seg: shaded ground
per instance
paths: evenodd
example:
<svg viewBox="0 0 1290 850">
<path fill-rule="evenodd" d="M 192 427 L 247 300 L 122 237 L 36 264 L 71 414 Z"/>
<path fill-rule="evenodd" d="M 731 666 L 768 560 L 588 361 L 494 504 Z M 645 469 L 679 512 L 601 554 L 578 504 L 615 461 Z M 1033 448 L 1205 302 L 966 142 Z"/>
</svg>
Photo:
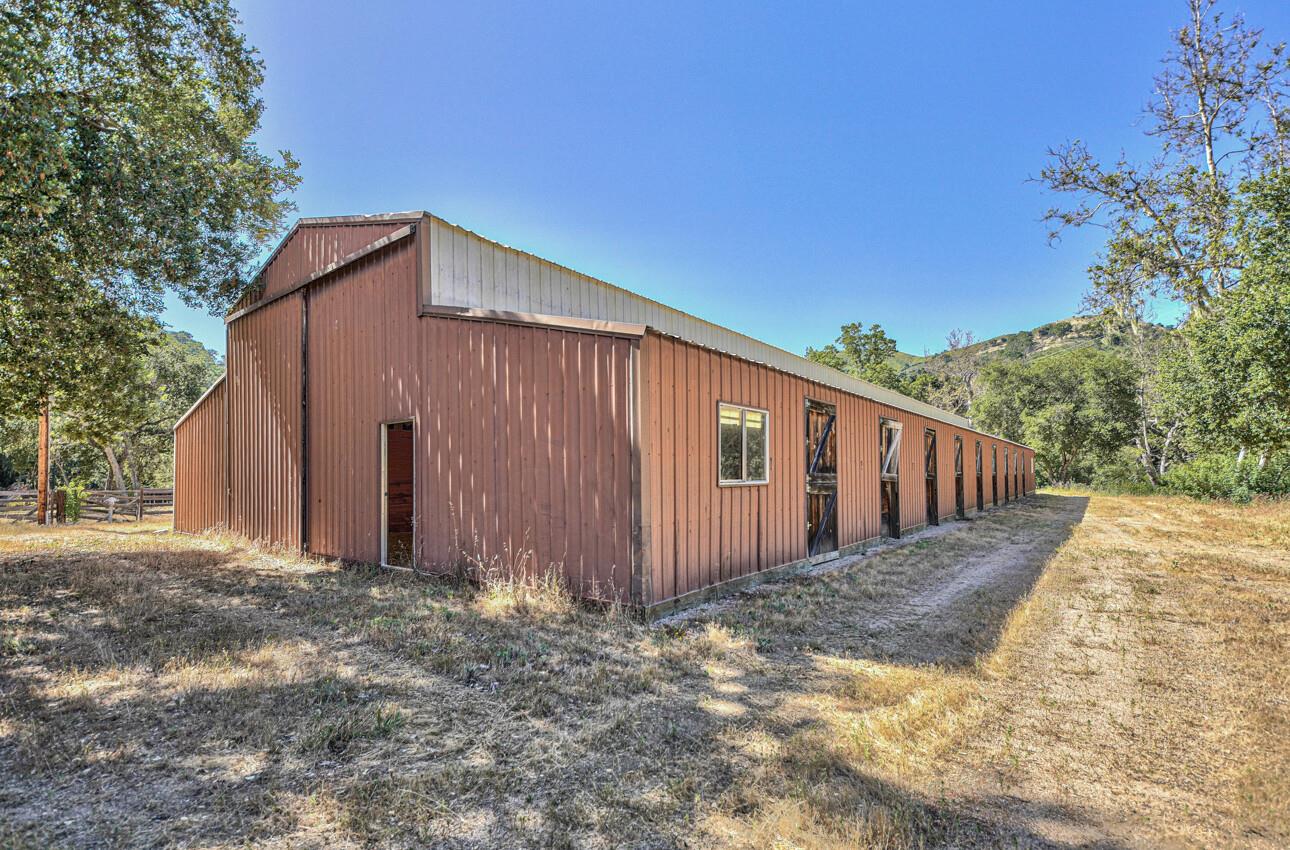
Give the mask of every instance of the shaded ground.
<svg viewBox="0 0 1290 850">
<path fill-rule="evenodd" d="M 770 585 L 680 621 L 646 627 L 620 612 L 581 609 L 550 587 L 496 586 L 480 590 L 399 574 L 383 574 L 263 553 L 230 540 L 183 538 L 143 528 L 37 530 L 0 524 L 0 846 L 581 847 L 1284 846 L 1287 838 L 1290 505 L 1212 506 L 1181 500 L 1068 496 L 1046 495 L 846 563 L 833 572 Z"/>
</svg>

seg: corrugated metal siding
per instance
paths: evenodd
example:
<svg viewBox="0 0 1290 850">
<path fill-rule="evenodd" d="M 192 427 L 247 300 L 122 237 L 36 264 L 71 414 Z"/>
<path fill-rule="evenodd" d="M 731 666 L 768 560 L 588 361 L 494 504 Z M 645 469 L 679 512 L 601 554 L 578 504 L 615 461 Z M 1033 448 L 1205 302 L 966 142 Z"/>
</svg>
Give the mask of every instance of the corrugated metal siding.
<svg viewBox="0 0 1290 850">
<path fill-rule="evenodd" d="M 302 219 L 277 248 L 257 275 L 257 286 L 237 303 L 234 309 L 240 309 L 279 294 L 314 273 L 402 227 L 410 220 L 419 220 L 419 214 L 403 216 L 373 216 L 367 220 L 337 221 Z"/>
<path fill-rule="evenodd" d="M 174 526 L 177 531 L 196 532 L 227 525 L 227 469 L 225 415 L 225 379 L 221 378 L 175 428 L 175 459 Z"/>
<path fill-rule="evenodd" d="M 525 558 L 531 568 L 557 564 L 584 595 L 616 587 L 624 599 L 631 585 L 631 362 L 634 340 L 560 330 L 436 317 L 417 318 L 413 243 L 407 242 L 359 261 L 309 292 L 309 540 L 311 552 L 369 561 L 380 558 L 380 423 L 411 418 L 414 423 L 418 565 L 448 571 L 467 558 L 499 566 Z"/>
<path fill-rule="evenodd" d="M 380 555 L 380 426 L 384 422 L 411 418 L 415 424 L 417 561 L 423 568 L 450 569 L 467 557 L 501 566 L 526 555 L 537 568 L 559 563 L 582 593 L 612 585 L 624 599 L 632 584 L 633 526 L 641 510 L 646 604 L 803 558 L 806 550 L 803 402 L 808 397 L 838 406 L 839 542 L 843 547 L 878 535 L 878 420 L 884 416 L 902 421 L 901 524 L 907 529 L 926 522 L 921 447 L 924 426 L 938 429 L 940 513 L 954 514 L 953 436 L 964 436 L 966 508 L 976 502 L 971 460 L 976 437 L 983 439 L 985 505 L 991 502 L 990 451 L 1018 448 L 1004 441 L 874 400 L 863 381 L 844 393 L 835 382 L 806 380 L 799 372 L 801 357 L 783 370 L 755 361 L 767 351 L 753 348 L 752 360 L 717 349 L 749 339 L 435 221 L 417 235 L 346 266 L 327 279 L 229 324 L 226 477 L 213 456 L 199 453 L 198 433 L 221 428 L 218 404 L 204 405 L 177 428 L 177 487 L 184 492 L 190 479 L 203 480 L 177 508 L 176 527 L 226 524 L 248 536 L 338 557 L 374 562 Z M 693 342 L 651 331 L 643 340 L 559 329 L 416 315 L 418 245 L 441 279 L 451 273 L 453 299 L 431 298 L 436 303 L 652 324 L 669 321 L 696 338 Z M 716 405 L 719 400 L 770 410 L 770 484 L 747 487 L 716 486 Z M 404 219 L 332 225 L 326 249 L 290 238 L 264 273 L 281 288 L 401 227 Z M 229 516 L 221 516 L 218 498 L 198 509 L 195 494 L 216 492 L 228 489 Z M 309 498 L 307 535 L 301 535 L 302 494 Z M 302 258 L 290 273 L 277 268 L 297 255 Z M 642 434 L 632 434 L 639 400 Z M 306 432 L 309 463 L 302 465 Z"/>
<path fill-rule="evenodd" d="M 662 333 L 711 349 L 785 371 L 831 387 L 864 396 L 953 425 L 971 427 L 968 420 L 847 375 L 755 339 L 676 310 L 613 285 L 497 243 L 433 216 L 429 217 L 430 280 L 428 305 L 468 307 L 647 324 Z"/>
<path fill-rule="evenodd" d="M 236 533 L 293 548 L 301 546 L 301 387 L 302 293 L 295 293 L 227 325 L 227 390 L 229 397 L 229 528 Z"/>
<path fill-rule="evenodd" d="M 380 422 L 419 418 L 419 402 L 430 379 L 421 366 L 416 299 L 411 286 L 414 253 L 410 241 L 369 256 L 309 290 L 308 352 L 309 510 L 308 542 L 311 552 L 374 563 L 380 559 L 381 463 Z M 414 453 L 414 475 L 421 484 L 428 474 L 422 450 Z M 414 509 L 419 512 L 426 507 L 423 493 L 414 494 Z M 425 442 L 421 426 L 414 429 L 414 440 L 420 449 Z M 442 373 L 446 364 L 436 362 L 431 368 Z"/>
<path fill-rule="evenodd" d="M 651 587 L 647 602 L 655 603 L 806 557 L 804 402 L 809 397 L 837 407 L 838 507 L 839 546 L 845 546 L 874 538 L 880 533 L 878 421 L 883 417 L 901 421 L 904 432 L 900 462 L 901 528 L 909 529 L 927 522 L 924 488 L 923 432 L 929 426 L 938 431 L 938 501 L 943 517 L 954 516 L 953 437 L 957 432 L 965 440 L 965 472 L 972 472 L 970 452 L 976 438 L 982 438 L 986 464 L 985 501 L 989 505 L 988 445 L 998 442 L 1001 454 L 1008 444 L 764 366 L 652 332 L 642 341 L 641 374 L 643 396 L 642 455 L 646 527 L 644 559 Z M 717 486 L 717 404 L 721 401 L 769 410 L 770 474 L 766 485 Z M 965 477 L 965 508 L 975 508 L 975 478 Z"/>
</svg>

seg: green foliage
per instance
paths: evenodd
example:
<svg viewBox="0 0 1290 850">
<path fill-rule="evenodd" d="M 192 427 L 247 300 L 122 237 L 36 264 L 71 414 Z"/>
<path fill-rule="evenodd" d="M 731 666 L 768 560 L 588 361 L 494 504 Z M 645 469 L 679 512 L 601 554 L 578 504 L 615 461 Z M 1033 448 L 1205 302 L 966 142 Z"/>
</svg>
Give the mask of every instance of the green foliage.
<svg viewBox="0 0 1290 850">
<path fill-rule="evenodd" d="M 173 481 L 173 424 L 224 370 L 217 356 L 184 332 L 161 332 L 154 327 L 149 346 L 141 346 L 117 363 L 121 367 L 105 376 L 108 382 L 102 396 L 86 406 L 79 398 L 68 399 L 66 409 L 53 411 L 51 429 L 51 474 L 56 484 L 81 479 L 103 486 L 111 485 L 104 447 L 110 447 L 130 475 L 126 486 L 167 486 Z M 0 420 L 0 450 L 15 471 L 7 485 L 19 480 L 23 486 L 33 486 L 36 454 L 36 421 L 28 416 L 13 416 Z"/>
<path fill-rule="evenodd" d="M 283 151 L 280 163 L 258 151 L 252 140 L 262 116 L 263 65 L 238 30 L 236 15 L 228 0 L 108 0 L 90 5 L 68 0 L 12 0 L 0 9 L 0 138 L 5 139 L 5 166 L 0 174 L 0 255 L 17 282 L 45 281 L 50 270 L 79 283 L 95 285 L 123 308 L 155 313 L 168 286 L 191 304 L 226 307 L 240 294 L 244 271 L 263 243 L 278 231 L 291 206 L 279 196 L 297 183 L 295 160 Z"/>
<path fill-rule="evenodd" d="M 1036 454 L 1036 473 L 1042 483 L 1089 482 L 1096 464 L 1111 457 L 1131 440 L 1133 424 L 1138 414 L 1137 375 L 1131 364 L 1116 355 L 1091 349 L 1079 349 L 1028 362 L 996 361 L 981 371 L 981 390 L 972 407 L 974 423 L 985 430 L 1034 447 Z"/>
<path fill-rule="evenodd" d="M 173 425 L 223 373 L 223 366 L 214 353 L 183 332 L 168 332 L 161 335 L 158 345 L 150 351 L 143 368 L 144 383 L 132 402 L 136 412 L 134 429 L 120 433 L 119 437 L 140 482 L 158 486 L 168 486 L 173 480 Z"/>
<path fill-rule="evenodd" d="M 85 481 L 78 478 L 72 480 L 59 489 L 65 494 L 65 517 L 68 522 L 78 522 L 82 506 L 89 488 Z"/>
<path fill-rule="evenodd" d="M 1207 311 L 1195 315 L 1182 327 L 1178 340 L 1166 349 L 1161 358 L 1161 391 L 1182 414 L 1189 443 L 1197 449 L 1234 451 L 1243 448 L 1259 454 L 1290 446 L 1290 236 L 1290 175 L 1275 175 L 1247 185 L 1238 235 L 1243 254 L 1249 258 L 1237 285 L 1214 300 Z"/>
<path fill-rule="evenodd" d="M 1165 477 L 1165 486 L 1171 491 L 1200 499 L 1218 499 L 1244 502 L 1256 495 L 1279 497 L 1290 497 L 1290 452 L 1282 452 L 1267 459 L 1261 468 L 1258 459 L 1248 456 L 1242 460 L 1230 453 L 1214 453 L 1201 455 L 1186 463 L 1175 466 Z"/>
<path fill-rule="evenodd" d="M 1083 142 L 1077 140 L 1054 148 L 1038 181 L 1072 201 L 1046 211 L 1053 240 L 1065 229 L 1098 224 L 1110 234 L 1103 256 L 1090 267 L 1092 307 L 1121 314 L 1140 313 L 1148 298 L 1165 296 L 1202 312 L 1236 281 L 1243 263 L 1233 229 L 1237 185 L 1242 176 L 1274 172 L 1290 165 L 1290 150 L 1284 142 L 1286 79 L 1290 63 L 1283 45 L 1263 46 L 1260 31 L 1247 26 L 1239 14 L 1227 21 L 1213 11 L 1214 0 L 1191 0 L 1189 21 L 1174 33 L 1174 46 L 1163 62 L 1146 109 L 1144 133 L 1159 140 L 1160 151 L 1143 164 L 1129 161 L 1123 154 L 1114 162 L 1100 162 Z"/>
<path fill-rule="evenodd" d="M 1071 332 L 1073 327 L 1071 321 L 1063 320 L 1046 324 L 1034 330 L 1035 335 L 1043 337 L 1063 337 L 1067 335 Z"/>
<path fill-rule="evenodd" d="M 819 350 L 808 346 L 805 356 L 808 359 L 842 372 L 849 372 L 852 364 L 849 359 L 836 344 L 828 344 Z"/>
<path fill-rule="evenodd" d="M 222 312 L 245 290 L 251 261 L 278 230 L 292 207 L 283 195 L 297 183 L 296 164 L 286 151 L 274 159 L 260 152 L 252 141 L 261 119 L 262 64 L 239 33 L 235 13 L 227 0 L 112 0 L 91 4 L 65 0 L 13 0 L 0 6 L 0 350 L 0 411 L 33 417 L 44 402 L 74 411 L 84 439 L 104 439 L 130 418 L 129 402 L 148 381 L 139 360 L 157 333 L 146 317 L 160 311 L 166 290 L 190 304 Z"/>
<path fill-rule="evenodd" d="M 1006 359 L 1019 360 L 1024 358 L 1033 343 L 1033 338 L 1030 332 L 1020 332 L 1008 336 L 1001 356 Z"/>
<path fill-rule="evenodd" d="M 1155 485 L 1140 460 L 1138 449 L 1125 445 L 1095 465 L 1089 483 L 1095 488 L 1109 493 L 1146 495 L 1154 491 Z"/>
<path fill-rule="evenodd" d="M 924 401 L 934 380 L 903 377 L 894 363 L 899 359 L 896 341 L 890 337 L 880 325 L 872 323 L 866 331 L 861 323 L 850 323 L 842 326 L 836 342 L 826 345 L 822 349 L 808 348 L 805 355 L 809 359 L 871 383 Z"/>
<path fill-rule="evenodd" d="M 104 476 L 104 456 L 98 447 L 70 439 L 66 433 L 67 417 L 56 411 L 51 416 L 50 468 L 51 486 L 57 487 L 76 478 L 100 482 Z M 37 420 L 24 416 L 0 417 L 0 449 L 12 464 L 13 474 L 6 486 L 16 488 L 34 488 L 37 451 Z"/>
</svg>

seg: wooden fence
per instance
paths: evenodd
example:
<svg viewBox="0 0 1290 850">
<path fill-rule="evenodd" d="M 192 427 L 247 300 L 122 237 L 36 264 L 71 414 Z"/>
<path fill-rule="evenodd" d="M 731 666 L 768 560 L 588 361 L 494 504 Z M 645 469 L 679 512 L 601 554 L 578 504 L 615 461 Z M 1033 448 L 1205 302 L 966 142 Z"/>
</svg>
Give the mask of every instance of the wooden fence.
<svg viewBox="0 0 1290 850">
<path fill-rule="evenodd" d="M 174 492 L 172 488 L 140 488 L 142 489 L 94 490 L 86 491 L 80 507 L 80 521 L 138 521 L 149 515 L 168 513 L 173 510 Z M 37 495 L 35 490 L 0 490 L 0 519 L 35 521 Z M 63 500 L 60 495 L 51 490 L 49 504 L 49 520 L 53 522 L 61 521 Z"/>
</svg>

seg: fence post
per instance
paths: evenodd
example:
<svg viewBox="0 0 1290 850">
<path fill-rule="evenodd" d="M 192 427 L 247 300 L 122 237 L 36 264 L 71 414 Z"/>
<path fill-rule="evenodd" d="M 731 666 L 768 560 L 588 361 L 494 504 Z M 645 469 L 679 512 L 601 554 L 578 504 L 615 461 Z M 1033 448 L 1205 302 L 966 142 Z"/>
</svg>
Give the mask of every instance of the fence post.
<svg viewBox="0 0 1290 850">
<path fill-rule="evenodd" d="M 138 521 L 142 521 L 144 516 L 144 489 L 140 488 L 138 492 L 137 515 L 136 517 Z"/>
</svg>

